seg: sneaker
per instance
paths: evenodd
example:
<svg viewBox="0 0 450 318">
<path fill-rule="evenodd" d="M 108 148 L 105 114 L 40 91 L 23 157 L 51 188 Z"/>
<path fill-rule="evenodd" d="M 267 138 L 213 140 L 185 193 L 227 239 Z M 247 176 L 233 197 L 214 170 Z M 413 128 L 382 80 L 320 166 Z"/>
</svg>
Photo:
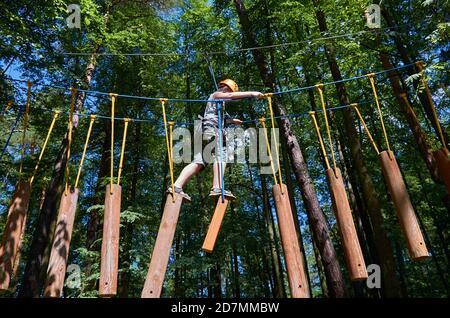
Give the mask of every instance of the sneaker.
<svg viewBox="0 0 450 318">
<path fill-rule="evenodd" d="M 222 193 L 221 188 L 212 188 L 209 195 L 210 197 L 214 197 L 221 196 Z M 224 190 L 224 196 L 231 200 L 233 200 L 237 198 L 230 192 L 232 191 Z"/>
<path fill-rule="evenodd" d="M 190 202 L 192 201 L 190 196 L 184 192 L 182 188 L 175 186 L 174 188 L 175 192 L 177 195 L 181 195 L 186 201 Z M 174 193 L 172 191 L 172 187 L 169 187 L 166 192 L 166 193 L 170 194 Z"/>
</svg>

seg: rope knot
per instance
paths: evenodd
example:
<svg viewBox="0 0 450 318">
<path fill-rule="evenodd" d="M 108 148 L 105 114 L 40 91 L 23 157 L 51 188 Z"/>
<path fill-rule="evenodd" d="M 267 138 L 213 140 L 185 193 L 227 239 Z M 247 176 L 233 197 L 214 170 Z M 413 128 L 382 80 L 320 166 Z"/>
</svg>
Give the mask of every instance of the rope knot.
<svg viewBox="0 0 450 318">
<path fill-rule="evenodd" d="M 323 91 L 324 87 L 324 84 L 322 83 L 317 84 L 315 85 L 316 89 L 321 90 L 319 91 Z"/>
</svg>

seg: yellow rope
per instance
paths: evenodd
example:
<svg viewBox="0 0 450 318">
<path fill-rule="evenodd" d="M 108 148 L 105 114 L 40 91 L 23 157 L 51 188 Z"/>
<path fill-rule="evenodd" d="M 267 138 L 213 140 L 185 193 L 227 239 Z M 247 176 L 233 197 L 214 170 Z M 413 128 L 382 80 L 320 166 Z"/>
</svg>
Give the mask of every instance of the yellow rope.
<svg viewBox="0 0 450 318">
<path fill-rule="evenodd" d="M 330 169 L 330 165 L 329 162 L 323 141 L 320 131 L 320 129 L 315 116 L 315 112 L 310 110 L 309 115 L 312 117 L 315 128 L 318 138 L 321 148 L 324 158 L 326 165 L 327 170 Z"/>
<path fill-rule="evenodd" d="M 43 156 L 49 139 L 52 131 L 54 127 L 56 120 L 57 119 L 59 115 L 59 111 L 54 113 L 53 119 L 47 134 L 44 144 L 42 148 L 32 176 L 30 180 L 30 186 L 33 182 L 35 177 L 35 175 L 38 169 L 39 164 Z"/>
<path fill-rule="evenodd" d="M 374 141 L 372 136 L 358 108 L 358 104 L 356 103 L 354 103 L 350 105 L 353 107 L 357 114 L 368 136 L 368 137 L 372 144 L 378 156 L 380 153 L 376 144 Z"/>
<path fill-rule="evenodd" d="M 161 98 L 160 100 L 162 109 L 164 125 L 165 133 L 166 145 L 167 153 L 169 164 L 169 168 L 171 179 L 172 197 L 172 201 L 175 202 L 175 193 L 174 184 L 173 171 L 173 167 L 171 151 L 169 138 L 168 125 L 166 113 L 165 104 L 168 100 L 169 99 Z"/>
<path fill-rule="evenodd" d="M 268 101 L 268 105 L 270 113 L 271 119 L 273 136 L 275 143 L 276 147 L 275 148 L 276 158 L 278 166 L 278 171 L 280 187 L 281 192 L 283 195 L 283 191 L 281 185 L 283 184 L 282 181 L 281 168 L 278 150 L 278 143 L 276 138 L 275 129 L 275 122 L 272 104 L 272 99 L 273 93 L 264 94 Z"/>
<path fill-rule="evenodd" d="M 327 113 L 325 104 L 324 100 L 323 91 L 324 84 L 317 84 L 316 87 L 319 93 L 322 109 L 325 121 L 325 123 L 329 144 L 329 146 L 332 158 L 333 166 L 335 174 L 336 174 L 337 170 L 336 169 L 337 167 L 333 147 L 330 130 Z M 314 117 L 313 117 L 316 123 L 315 114 Z M 324 155 L 326 158 L 326 153 Z"/>
<path fill-rule="evenodd" d="M 267 129 L 265 123 L 265 118 L 260 118 L 259 121 L 261 124 L 263 128 L 266 144 L 267 150 L 270 160 L 271 167 L 275 184 L 279 184 L 278 183 L 274 166 L 271 149 L 268 137 Z M 280 183 L 280 188 L 282 188 L 281 185 Z"/>
<path fill-rule="evenodd" d="M 120 159 L 119 163 L 118 178 L 117 184 L 119 185 L 123 166 L 123 161 L 125 149 L 127 133 L 128 125 L 131 120 L 130 118 L 124 118 L 124 130 L 122 143 Z"/>
<path fill-rule="evenodd" d="M 31 88 L 32 84 L 29 80 L 27 83 L 27 95 L 26 108 L 24 116 L 24 124 L 22 137 L 22 141 L 21 158 L 19 170 L 19 179 L 22 176 L 23 164 L 25 149 L 25 145 L 26 133 L 28 126 L 29 112 L 30 106 L 31 92 Z"/>
<path fill-rule="evenodd" d="M 442 144 L 443 148 L 448 149 L 445 140 L 441 125 L 440 124 L 431 94 L 428 86 L 426 81 L 423 66 L 423 61 L 418 61 L 415 63 L 419 70 L 421 74 L 421 77 L 425 92 L 430 104 L 436 126 L 438 130 L 440 140 Z"/>
<path fill-rule="evenodd" d="M 176 196 L 176 194 L 174 190 L 174 171 L 173 152 L 173 128 L 175 123 L 173 121 L 169 121 L 171 122 L 168 122 L 169 128 L 169 133 L 170 149 L 169 154 L 170 152 L 169 164 L 171 165 L 170 172 L 171 182 L 172 186 L 173 198 L 172 196 L 173 202 L 175 202 Z"/>
<path fill-rule="evenodd" d="M 111 157 L 110 164 L 110 193 L 112 196 L 113 192 L 113 181 L 114 175 L 113 177 L 114 169 L 114 123 L 115 107 L 115 103 L 117 96 L 117 94 L 110 93 L 111 99 L 111 148 L 110 153 Z"/>
<path fill-rule="evenodd" d="M 96 115 L 90 115 L 90 122 L 86 138 L 82 155 L 80 162 L 76 179 L 75 184 L 75 188 L 79 187 L 78 186 L 79 181 L 86 153 L 90 137 L 92 130 L 93 125 L 96 117 Z"/>
<path fill-rule="evenodd" d="M 379 117 L 381 124 L 388 152 L 388 154 L 391 160 L 393 159 L 391 153 L 390 145 L 389 142 L 386 129 L 384 123 L 381 107 L 380 107 L 377 93 L 374 80 L 374 74 L 372 73 L 367 75 L 369 79 L 373 93 L 375 100 Z"/>
<path fill-rule="evenodd" d="M 68 131 L 68 147 L 67 151 L 66 168 L 65 189 L 65 194 L 67 197 L 68 191 L 68 187 L 70 170 L 69 166 L 71 151 L 72 136 L 73 116 L 74 111 L 75 99 L 77 93 L 77 89 L 73 87 L 71 89 L 72 94 L 71 95 L 71 100 L 69 116 Z"/>
<path fill-rule="evenodd" d="M 4 113 L 5 115 L 7 111 L 12 107 L 13 103 L 13 101 L 9 100 L 7 103 L 7 104 L 4 110 L 3 110 L 1 115 L 4 116 Z"/>
</svg>

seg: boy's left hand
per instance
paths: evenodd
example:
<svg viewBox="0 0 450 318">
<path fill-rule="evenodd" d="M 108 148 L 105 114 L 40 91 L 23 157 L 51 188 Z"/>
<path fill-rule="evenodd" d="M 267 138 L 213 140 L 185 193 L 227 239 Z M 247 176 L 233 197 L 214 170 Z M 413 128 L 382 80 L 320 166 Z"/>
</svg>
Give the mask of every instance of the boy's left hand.
<svg viewBox="0 0 450 318">
<path fill-rule="evenodd" d="M 243 124 L 242 123 L 242 120 L 238 119 L 232 119 L 232 124 L 239 125 Z"/>
</svg>

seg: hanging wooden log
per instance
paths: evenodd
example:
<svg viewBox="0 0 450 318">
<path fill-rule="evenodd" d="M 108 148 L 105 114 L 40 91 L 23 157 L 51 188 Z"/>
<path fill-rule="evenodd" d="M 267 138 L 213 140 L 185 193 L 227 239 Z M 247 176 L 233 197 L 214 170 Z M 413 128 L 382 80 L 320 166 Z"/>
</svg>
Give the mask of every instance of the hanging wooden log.
<svg viewBox="0 0 450 318">
<path fill-rule="evenodd" d="M 432 152 L 436 161 L 439 173 L 440 176 L 446 187 L 448 193 L 450 194 L 450 154 L 448 149 L 444 148 Z"/>
<path fill-rule="evenodd" d="M 390 151 L 391 157 L 386 151 L 382 151 L 379 155 L 383 173 L 394 205 L 395 207 L 398 219 L 406 240 L 410 256 L 414 260 L 418 260 L 429 257 L 429 255 L 415 212 L 413 207 L 403 179 L 400 170 L 393 153 Z"/>
<path fill-rule="evenodd" d="M 284 253 L 291 295 L 294 298 L 310 298 L 307 278 L 306 277 L 302 254 L 300 248 L 299 241 L 295 227 L 289 197 L 286 186 L 283 184 L 281 189 L 279 184 L 273 187 L 273 194 L 274 196 L 282 245 Z"/>
<path fill-rule="evenodd" d="M 102 241 L 99 292 L 99 297 L 112 297 L 116 295 L 117 291 L 118 270 L 119 252 L 120 224 L 121 192 L 121 186 L 113 183 L 112 188 L 112 194 L 110 191 L 110 185 L 106 186 L 104 213 L 103 236 Z"/>
<path fill-rule="evenodd" d="M 3 235 L 2 244 L 0 248 L 0 290 L 7 290 L 14 270 L 14 266 L 24 232 L 31 191 L 31 184 L 27 181 L 19 181 L 16 187 L 9 210 L 5 228 Z"/>
<path fill-rule="evenodd" d="M 77 206 L 79 191 L 78 189 L 72 187 L 67 193 L 63 193 L 61 198 L 57 223 L 48 266 L 46 287 L 44 293 L 44 297 L 61 297 L 66 271 L 70 245 Z"/>
<path fill-rule="evenodd" d="M 224 197 L 224 202 L 222 202 L 222 198 L 219 197 L 214 213 L 205 238 L 202 248 L 205 252 L 211 253 L 214 249 L 214 248 L 221 226 L 229 201 L 228 197 Z"/>
<path fill-rule="evenodd" d="M 336 170 L 331 169 L 327 169 L 326 172 L 327 179 L 330 187 L 332 201 L 345 253 L 347 265 L 351 280 L 354 281 L 365 280 L 368 276 L 362 252 L 354 223 L 351 210 L 349 203 L 340 169 L 336 167 Z"/>
<path fill-rule="evenodd" d="M 141 295 L 142 298 L 159 298 L 160 296 L 167 267 L 174 236 L 179 215 L 183 199 L 183 197 L 179 195 L 176 196 L 175 202 L 173 202 L 171 195 L 167 195 L 166 201 L 164 210 L 155 244 L 152 254 L 150 263 L 144 286 Z"/>
</svg>

